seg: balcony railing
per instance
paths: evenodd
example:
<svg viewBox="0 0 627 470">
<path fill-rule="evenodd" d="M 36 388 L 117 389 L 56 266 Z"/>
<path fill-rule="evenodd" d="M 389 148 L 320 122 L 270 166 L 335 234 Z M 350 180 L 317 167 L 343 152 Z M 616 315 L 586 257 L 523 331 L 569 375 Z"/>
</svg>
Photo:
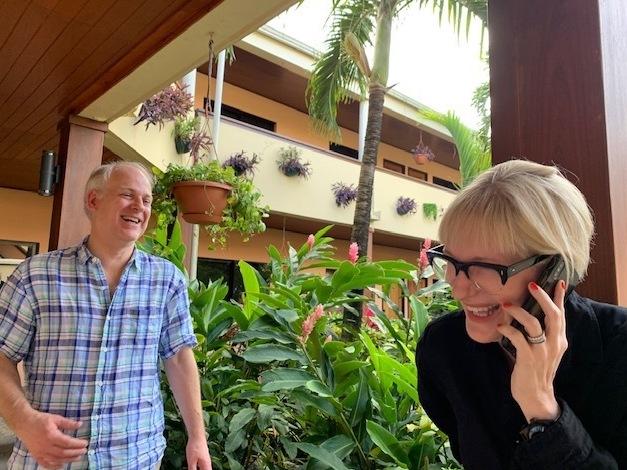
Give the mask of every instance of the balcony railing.
<svg viewBox="0 0 627 470">
<path fill-rule="evenodd" d="M 243 150 L 251 154 L 256 153 L 261 160 L 254 173 L 254 183 L 263 195 L 264 202 L 270 206 L 272 212 L 315 219 L 335 224 L 351 225 L 353 221 L 354 203 L 346 208 L 337 207 L 330 187 L 337 182 L 358 185 L 360 163 L 350 158 L 224 117 L 220 127 L 219 150 L 220 159 L 224 160 L 229 155 Z M 381 168 L 376 168 L 372 216 L 372 227 L 376 230 L 408 237 L 437 238 L 437 232 L 439 216 L 434 220 L 423 217 L 423 203 L 436 203 L 439 215 L 455 197 L 456 192 Z M 131 158 L 143 157 L 150 163 L 163 169 L 171 162 L 182 163 L 186 159 L 176 154 L 171 133 L 172 125 L 166 126 L 160 131 L 153 128 L 146 131 L 143 126 L 132 126 L 133 118 L 123 117 L 111 123 L 105 144 L 122 157 L 128 158 L 124 152 L 129 153 Z M 279 170 L 277 163 L 281 149 L 292 145 L 302 151 L 302 158 L 311 163 L 312 173 L 308 179 L 284 176 Z M 413 198 L 418 203 L 417 214 L 401 216 L 396 213 L 396 201 L 401 196 Z"/>
</svg>

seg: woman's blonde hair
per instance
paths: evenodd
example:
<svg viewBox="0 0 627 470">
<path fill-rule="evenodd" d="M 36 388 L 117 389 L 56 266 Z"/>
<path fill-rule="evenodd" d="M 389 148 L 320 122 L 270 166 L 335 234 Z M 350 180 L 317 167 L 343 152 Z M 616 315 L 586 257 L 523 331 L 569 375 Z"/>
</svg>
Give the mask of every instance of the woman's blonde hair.
<svg viewBox="0 0 627 470">
<path fill-rule="evenodd" d="M 565 260 L 570 281 L 575 276 L 582 279 L 587 270 L 594 227 L 592 214 L 582 193 L 562 175 L 558 168 L 522 160 L 512 160 L 497 165 L 480 175 L 461 192 L 445 212 L 439 227 L 439 237 L 443 244 L 453 241 L 460 243 L 467 239 L 482 243 L 496 253 L 521 259 L 537 254 L 561 254 Z"/>
</svg>

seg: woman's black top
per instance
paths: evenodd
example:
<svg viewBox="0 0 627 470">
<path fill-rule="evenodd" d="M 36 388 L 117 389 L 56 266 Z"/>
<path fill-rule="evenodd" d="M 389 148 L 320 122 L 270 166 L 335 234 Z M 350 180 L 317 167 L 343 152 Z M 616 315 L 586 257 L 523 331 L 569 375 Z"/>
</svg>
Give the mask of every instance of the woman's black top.
<svg viewBox="0 0 627 470">
<path fill-rule="evenodd" d="M 449 436 L 453 453 L 467 470 L 514 469 L 548 470 L 553 469 L 627 469 L 627 309 L 600 303 L 581 297 L 574 292 L 566 300 L 567 335 L 569 346 L 560 365 L 554 382 L 555 390 L 562 412 L 558 421 L 525 442 L 518 433 L 527 423 L 518 405 L 512 397 L 510 385 L 511 369 L 504 352 L 497 343 L 481 344 L 470 339 L 466 332 L 464 313 L 458 312 L 441 317 L 428 325 L 419 343 L 417 354 L 419 398 L 423 408 L 436 425 Z"/>
</svg>

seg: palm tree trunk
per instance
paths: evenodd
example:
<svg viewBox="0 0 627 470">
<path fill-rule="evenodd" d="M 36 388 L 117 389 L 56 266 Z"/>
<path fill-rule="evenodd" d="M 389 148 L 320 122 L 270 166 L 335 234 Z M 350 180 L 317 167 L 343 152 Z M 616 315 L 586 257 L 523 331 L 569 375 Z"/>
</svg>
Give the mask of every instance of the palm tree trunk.
<svg viewBox="0 0 627 470">
<path fill-rule="evenodd" d="M 374 60 L 369 87 L 369 107 L 363 158 L 361 166 L 357 197 L 351 236 L 351 241 L 358 244 L 360 256 L 365 256 L 367 252 L 372 205 L 372 197 L 376 164 L 381 134 L 383 111 L 389 67 L 389 60 L 391 41 L 391 31 L 394 12 L 398 0 L 382 0 L 379 9 L 377 21 L 377 34 L 375 42 Z M 358 316 L 347 310 L 344 311 L 343 322 L 347 333 L 359 331 L 361 324 L 361 306 L 357 305 Z"/>
</svg>

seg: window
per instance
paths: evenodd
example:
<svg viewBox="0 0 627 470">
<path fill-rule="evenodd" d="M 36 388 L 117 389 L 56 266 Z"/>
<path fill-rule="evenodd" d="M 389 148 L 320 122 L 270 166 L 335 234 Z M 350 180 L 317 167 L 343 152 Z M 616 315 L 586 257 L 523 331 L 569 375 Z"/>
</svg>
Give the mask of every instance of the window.
<svg viewBox="0 0 627 470">
<path fill-rule="evenodd" d="M 331 142 L 329 144 L 329 150 L 349 157 L 358 160 L 359 156 L 358 150 L 342 145 Z"/>
<path fill-rule="evenodd" d="M 450 189 L 456 190 L 457 188 L 453 182 L 434 176 L 433 179 L 433 183 Z"/>
<path fill-rule="evenodd" d="M 404 174 L 405 172 L 405 166 L 395 162 L 388 160 L 384 159 L 383 162 L 383 167 L 389 170 L 399 173 Z"/>
<path fill-rule="evenodd" d="M 38 253 L 39 251 L 39 243 L 35 242 L 31 242 L 11 240 L 0 240 L 0 288 L 13 272 L 17 265 L 23 260 Z"/>
<path fill-rule="evenodd" d="M 424 172 L 410 167 L 408 167 L 408 176 L 420 180 L 427 181 L 428 177 L 427 173 Z"/>
<path fill-rule="evenodd" d="M 37 254 L 39 251 L 39 243 L 35 242 L 31 242 L 11 240 L 0 240 L 0 258 L 21 260 Z"/>
<path fill-rule="evenodd" d="M 234 300 L 239 302 L 244 292 L 244 287 L 242 277 L 236 261 L 215 259 L 199 258 L 197 265 L 197 279 L 205 283 L 221 279 L 227 285 L 229 289 L 226 300 Z M 268 265 L 263 263 L 252 263 L 251 261 L 250 265 L 259 271 L 264 279 L 269 279 Z"/>
<path fill-rule="evenodd" d="M 253 126 L 274 132 L 276 131 L 276 122 L 255 115 L 223 103 L 221 109 L 221 115 L 249 124 Z M 213 110 L 214 104 L 214 100 L 211 100 L 211 107 Z M 206 108 L 206 98 L 204 98 L 204 104 Z"/>
</svg>

